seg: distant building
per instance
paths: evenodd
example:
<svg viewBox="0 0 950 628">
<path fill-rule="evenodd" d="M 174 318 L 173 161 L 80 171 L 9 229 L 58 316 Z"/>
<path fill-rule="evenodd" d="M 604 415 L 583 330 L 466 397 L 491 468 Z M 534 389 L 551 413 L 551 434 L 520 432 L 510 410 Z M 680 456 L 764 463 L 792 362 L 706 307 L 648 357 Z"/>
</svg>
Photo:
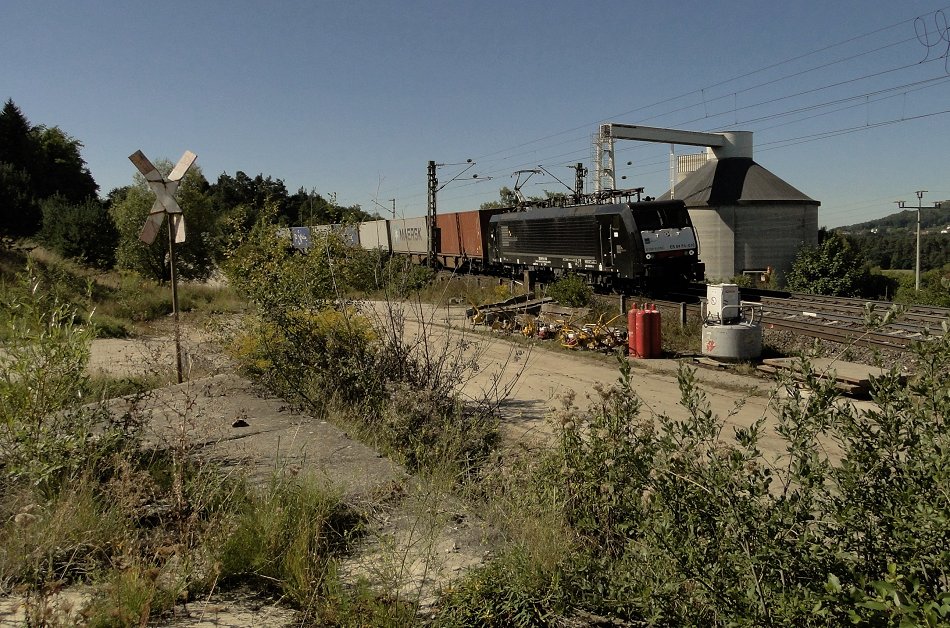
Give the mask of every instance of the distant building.
<svg viewBox="0 0 950 628">
<path fill-rule="evenodd" d="M 821 203 L 809 197 L 748 157 L 730 157 L 716 160 L 708 150 L 706 154 L 680 156 L 677 161 L 678 179 L 674 188 L 660 199 L 678 198 L 685 201 L 700 240 L 700 255 L 706 266 L 706 276 L 713 280 L 722 280 L 743 274 L 758 275 L 770 267 L 777 273 L 781 282 L 790 269 L 802 246 L 816 246 L 818 238 L 818 209 Z"/>
</svg>

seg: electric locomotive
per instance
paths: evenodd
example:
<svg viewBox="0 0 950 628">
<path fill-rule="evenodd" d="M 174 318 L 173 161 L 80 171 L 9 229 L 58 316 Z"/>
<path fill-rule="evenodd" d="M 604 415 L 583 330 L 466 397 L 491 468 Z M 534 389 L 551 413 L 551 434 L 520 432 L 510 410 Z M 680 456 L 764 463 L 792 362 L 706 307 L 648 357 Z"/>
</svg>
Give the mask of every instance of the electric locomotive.
<svg viewBox="0 0 950 628">
<path fill-rule="evenodd" d="M 685 204 L 680 200 L 670 200 L 539 208 L 494 215 L 490 219 L 488 231 L 488 250 L 491 264 L 515 271 L 536 270 L 541 281 L 569 273 L 585 275 L 592 285 L 612 290 L 652 289 L 704 279 L 704 266 L 698 259 L 698 241 Z"/>
</svg>

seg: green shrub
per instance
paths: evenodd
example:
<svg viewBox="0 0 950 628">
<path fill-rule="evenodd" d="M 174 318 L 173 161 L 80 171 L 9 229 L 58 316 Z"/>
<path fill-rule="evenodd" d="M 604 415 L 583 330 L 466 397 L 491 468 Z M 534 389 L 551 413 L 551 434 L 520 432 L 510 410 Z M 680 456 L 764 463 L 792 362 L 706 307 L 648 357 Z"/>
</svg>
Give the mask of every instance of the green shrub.
<svg viewBox="0 0 950 628">
<path fill-rule="evenodd" d="M 43 218 L 40 238 L 49 247 L 65 257 L 80 260 L 98 268 L 108 269 L 112 267 L 115 261 L 115 253 L 118 242 L 118 232 L 108 210 L 97 200 L 91 198 L 80 204 L 74 204 L 59 196 L 52 196 L 41 203 Z"/>
<path fill-rule="evenodd" d="M 247 369 L 276 392 L 305 405 L 315 416 L 347 416 L 359 434 L 414 470 L 453 461 L 465 475 L 485 457 L 497 440 L 496 420 L 491 411 L 464 408 L 458 392 L 473 362 L 461 351 L 465 346 L 442 345 L 428 341 L 428 324 L 422 320 L 421 339 L 404 330 L 407 307 L 387 300 L 387 310 L 376 315 L 370 307 L 364 317 L 358 305 L 346 302 L 345 295 L 358 289 L 357 281 L 368 281 L 367 259 L 349 249 L 338 251 L 331 238 L 304 256 L 289 252 L 267 226 L 261 226 L 244 246 L 234 252 L 227 270 L 237 291 L 251 299 L 257 311 L 258 322 L 236 340 L 235 352 Z M 403 268 L 400 261 L 393 261 L 376 276 L 380 286 L 397 280 L 403 293 L 417 289 L 413 276 L 430 277 L 431 272 Z"/>
<path fill-rule="evenodd" d="M 439 610 L 437 625 L 464 627 L 474 626 L 523 627 L 556 625 L 563 604 L 560 577 L 565 569 L 565 565 L 556 565 L 552 568 L 534 561 L 524 548 L 516 547 L 505 552 L 502 556 L 472 571 L 446 591 Z"/>
<path fill-rule="evenodd" d="M 806 246 L 801 249 L 785 279 L 787 288 L 791 290 L 823 295 L 846 296 L 858 296 L 868 289 L 870 278 L 870 273 L 867 261 L 861 251 L 855 248 L 848 239 L 833 231 L 822 243 L 815 247 Z"/>
<path fill-rule="evenodd" d="M 99 314 L 94 314 L 91 320 L 94 330 L 94 334 L 96 338 L 127 338 L 132 334 L 127 321 L 112 316 Z"/>
<path fill-rule="evenodd" d="M 527 580 L 531 566 L 513 567 L 503 580 L 490 569 L 479 572 L 445 602 L 449 617 L 469 617 L 467 609 L 513 621 L 508 606 L 525 615 L 525 625 L 585 613 L 628 621 L 678 625 L 839 625 L 852 622 L 874 625 L 943 625 L 950 621 L 950 506 L 945 490 L 950 484 L 950 328 L 915 347 L 920 370 L 907 386 L 894 371 L 874 381 L 872 408 L 860 408 L 840 401 L 831 381 L 806 370 L 804 391 L 790 385 L 788 398 L 776 404 L 778 437 L 785 443 L 782 456 L 764 455 L 759 445 L 766 432 L 765 419 L 727 435 L 688 368 L 679 371 L 682 416 L 645 417 L 631 385 L 630 366 L 623 360 L 618 385 L 601 389 L 596 403 L 586 412 L 570 409 L 557 415 L 557 447 L 539 467 L 534 491 L 555 496 L 580 544 L 542 579 Z M 500 566 L 510 565 L 511 556 L 502 553 Z"/>
<path fill-rule="evenodd" d="M 892 291 L 894 301 L 907 304 L 922 304 L 943 307 L 950 307 L 950 264 L 946 264 L 943 268 L 932 269 L 921 274 L 920 291 L 916 290 L 916 282 L 913 273 L 907 273 L 900 276 L 896 291 Z"/>
<path fill-rule="evenodd" d="M 547 286 L 546 291 L 546 295 L 552 297 L 559 303 L 568 307 L 585 307 L 590 305 L 593 299 L 593 289 L 589 286 L 584 278 L 575 274 L 568 274 Z"/>
<path fill-rule="evenodd" d="M 391 295 L 400 298 L 405 298 L 411 295 L 418 293 L 428 287 L 433 281 L 436 273 L 428 267 L 414 264 L 404 257 L 398 256 L 392 256 L 387 261 L 382 271 L 383 285 Z"/>
<path fill-rule="evenodd" d="M 117 424 L 110 413 L 80 395 L 89 388 L 86 370 L 93 327 L 80 319 L 75 308 L 45 294 L 35 276 L 24 275 L 19 285 L 5 287 L 0 315 L 0 323 L 7 333 L 4 349 L 0 353 L 0 468 L 5 478 L 52 487 L 96 468 L 97 463 L 128 443 L 127 426 Z"/>
</svg>

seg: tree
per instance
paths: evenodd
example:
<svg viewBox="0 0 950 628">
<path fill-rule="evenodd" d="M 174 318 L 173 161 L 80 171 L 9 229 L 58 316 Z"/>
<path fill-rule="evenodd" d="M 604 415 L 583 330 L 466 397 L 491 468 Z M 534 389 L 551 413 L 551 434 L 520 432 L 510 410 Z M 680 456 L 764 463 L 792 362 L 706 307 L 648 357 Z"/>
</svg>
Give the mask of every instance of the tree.
<svg viewBox="0 0 950 628">
<path fill-rule="evenodd" d="M 167 263 L 168 242 L 166 232 L 167 224 L 153 243 L 148 245 L 138 239 L 143 224 L 156 198 L 141 175 L 136 174 L 132 185 L 123 193 L 116 193 L 110 212 L 119 232 L 119 242 L 116 254 L 116 263 L 119 268 L 130 270 L 146 277 L 161 280 L 169 280 L 169 267 Z M 181 181 L 177 195 L 178 204 L 182 208 L 186 224 L 186 241 L 176 245 L 176 268 L 182 278 L 201 279 L 207 278 L 214 268 L 215 252 L 215 241 L 212 236 L 215 220 L 212 201 L 208 191 L 208 185 L 199 167 L 192 167 Z M 171 171 L 172 163 L 167 160 L 162 160 L 154 165 L 165 174 Z"/>
<path fill-rule="evenodd" d="M 15 235 L 26 235 L 34 233 L 39 223 L 39 214 L 31 192 L 31 178 L 25 170 L 11 163 L 0 161 L 0 234 Z"/>
<path fill-rule="evenodd" d="M 845 237 L 837 233 L 831 233 L 816 247 L 803 247 L 786 278 L 787 287 L 792 290 L 824 295 L 847 296 L 858 296 L 868 283 L 870 275 L 865 258 L 861 254 Z"/>
<path fill-rule="evenodd" d="M 0 113 L 0 232 L 21 236 L 31 236 L 39 230 L 42 221 L 40 203 L 57 194 L 71 204 L 81 204 L 89 198 L 95 198 L 99 189 L 80 154 L 82 144 L 58 127 L 33 126 L 12 100 L 8 100 Z"/>
<path fill-rule="evenodd" d="M 30 235 L 39 227 L 39 211 L 34 198 L 32 171 L 35 164 L 35 151 L 31 133 L 32 126 L 12 100 L 8 100 L 0 113 L 0 233 L 12 235 Z"/>
<path fill-rule="evenodd" d="M 9 98 L 0 112 L 0 162 L 12 163 L 22 168 L 28 169 L 32 166 L 35 155 L 31 124 L 14 102 Z"/>
<path fill-rule="evenodd" d="M 218 177 L 216 184 L 211 187 L 211 195 L 216 213 L 222 215 L 239 206 L 245 206 L 254 210 L 256 214 L 247 228 L 251 228 L 259 215 L 263 212 L 266 203 L 272 203 L 277 210 L 276 221 L 288 224 L 296 217 L 296 212 L 290 213 L 286 186 L 282 180 L 260 174 L 252 179 L 242 171 L 237 171 L 234 177 L 224 173 Z"/>
<path fill-rule="evenodd" d="M 68 135 L 57 126 L 49 128 L 37 127 L 33 132 L 39 154 L 35 175 L 35 191 L 38 198 L 47 198 L 54 195 L 59 195 L 73 203 L 80 203 L 91 197 L 95 197 L 98 192 L 98 187 L 80 153 L 82 143 Z"/>
<path fill-rule="evenodd" d="M 80 204 L 70 203 L 65 197 L 57 195 L 46 199 L 42 204 L 43 223 L 40 235 L 41 239 L 51 248 L 66 257 L 75 258 L 100 268 L 111 268 L 114 263 L 119 234 L 114 222 L 105 206 L 97 199 L 89 197 Z"/>
<path fill-rule="evenodd" d="M 499 200 L 486 202 L 480 205 L 480 209 L 497 209 L 502 208 L 515 207 L 519 204 L 517 196 L 515 192 L 506 186 L 503 186 L 499 191 Z"/>
</svg>

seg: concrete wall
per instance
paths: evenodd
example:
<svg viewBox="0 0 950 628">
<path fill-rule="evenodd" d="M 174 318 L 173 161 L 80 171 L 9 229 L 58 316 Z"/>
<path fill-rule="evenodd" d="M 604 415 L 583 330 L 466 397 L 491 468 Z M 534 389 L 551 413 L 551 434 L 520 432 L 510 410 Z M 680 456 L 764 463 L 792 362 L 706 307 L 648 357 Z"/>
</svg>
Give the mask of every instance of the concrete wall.
<svg viewBox="0 0 950 628">
<path fill-rule="evenodd" d="M 801 247 L 805 245 L 817 245 L 818 217 L 818 205 L 796 205 L 727 206 L 711 209 L 689 209 L 690 214 L 700 240 L 700 258 L 706 265 L 706 276 L 714 280 L 731 278 L 747 270 L 762 270 L 770 266 L 777 272 L 780 283 L 790 269 Z"/>
</svg>

